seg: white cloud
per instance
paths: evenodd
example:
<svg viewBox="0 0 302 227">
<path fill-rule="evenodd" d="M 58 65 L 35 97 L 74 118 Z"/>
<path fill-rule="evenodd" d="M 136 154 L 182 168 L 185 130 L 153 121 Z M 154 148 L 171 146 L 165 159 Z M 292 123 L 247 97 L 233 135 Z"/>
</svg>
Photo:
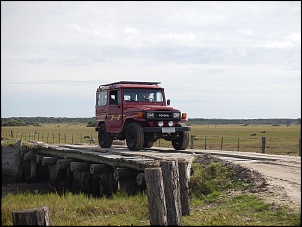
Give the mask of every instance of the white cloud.
<svg viewBox="0 0 302 227">
<path fill-rule="evenodd" d="M 93 102 L 95 89 L 99 84 L 122 80 L 148 80 L 161 81 L 175 105 L 182 109 L 187 109 L 191 116 L 198 117 L 257 117 L 268 116 L 275 117 L 279 112 L 284 117 L 301 116 L 301 2 L 210 2 L 206 1 L 194 2 L 188 1 L 160 2 L 23 2 L 1 2 L 1 87 L 2 113 L 7 116 L 16 114 L 10 109 L 8 100 L 15 100 L 19 98 L 18 91 L 22 91 L 26 105 L 31 105 L 29 101 L 35 94 L 41 97 L 54 90 L 57 95 L 68 96 L 73 100 L 83 99 Z M 76 112 L 85 115 L 85 110 L 79 106 Z M 88 115 L 93 115 L 93 103 Z M 25 96 L 31 92 L 30 98 Z M 245 110 L 248 105 L 249 113 Z M 40 114 L 33 112 L 33 116 Z M 271 106 L 267 108 L 269 102 Z"/>
</svg>

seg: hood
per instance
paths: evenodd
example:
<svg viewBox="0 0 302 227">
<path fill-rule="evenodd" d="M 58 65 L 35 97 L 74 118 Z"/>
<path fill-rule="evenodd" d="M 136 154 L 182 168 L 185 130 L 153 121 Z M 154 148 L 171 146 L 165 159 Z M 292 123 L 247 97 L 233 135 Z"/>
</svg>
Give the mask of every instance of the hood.
<svg viewBox="0 0 302 227">
<path fill-rule="evenodd" d="M 173 109 L 175 108 L 168 106 L 152 105 L 129 105 L 125 107 L 125 111 L 177 111 L 181 112 L 177 109 Z"/>
</svg>

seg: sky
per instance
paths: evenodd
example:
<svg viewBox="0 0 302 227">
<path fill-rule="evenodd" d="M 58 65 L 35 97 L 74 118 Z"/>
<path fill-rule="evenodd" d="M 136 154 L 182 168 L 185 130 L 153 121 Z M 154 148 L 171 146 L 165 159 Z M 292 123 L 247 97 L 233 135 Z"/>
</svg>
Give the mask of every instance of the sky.
<svg viewBox="0 0 302 227">
<path fill-rule="evenodd" d="M 161 82 L 161 86 L 165 88 L 166 97 L 171 99 L 171 106 L 187 114 L 189 118 L 256 119 L 279 118 L 301 118 L 301 1 L 238 1 L 234 2 L 218 1 L 68 1 L 1 1 L 1 117 L 94 117 L 95 113 L 95 92 L 99 85 L 119 81 L 148 81 Z"/>
</svg>

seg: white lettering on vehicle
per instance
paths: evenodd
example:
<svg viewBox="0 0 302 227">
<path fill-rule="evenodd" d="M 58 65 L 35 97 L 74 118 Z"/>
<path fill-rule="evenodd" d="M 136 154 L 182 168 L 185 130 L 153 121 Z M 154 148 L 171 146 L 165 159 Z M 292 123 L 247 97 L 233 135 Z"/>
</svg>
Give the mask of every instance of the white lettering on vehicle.
<svg viewBox="0 0 302 227">
<path fill-rule="evenodd" d="M 169 114 L 159 114 L 159 117 L 169 117 Z"/>
</svg>

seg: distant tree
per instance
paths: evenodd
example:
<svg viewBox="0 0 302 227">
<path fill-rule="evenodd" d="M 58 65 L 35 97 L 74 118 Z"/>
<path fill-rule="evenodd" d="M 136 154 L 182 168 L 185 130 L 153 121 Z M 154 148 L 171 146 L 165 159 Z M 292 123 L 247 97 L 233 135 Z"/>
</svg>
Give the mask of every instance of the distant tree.
<svg viewBox="0 0 302 227">
<path fill-rule="evenodd" d="M 23 121 L 19 120 L 10 120 L 10 121 L 3 123 L 2 126 L 25 126 L 26 125 Z"/>
<path fill-rule="evenodd" d="M 95 122 L 91 121 L 89 121 L 86 126 L 87 127 L 94 127 L 95 126 Z"/>
</svg>

